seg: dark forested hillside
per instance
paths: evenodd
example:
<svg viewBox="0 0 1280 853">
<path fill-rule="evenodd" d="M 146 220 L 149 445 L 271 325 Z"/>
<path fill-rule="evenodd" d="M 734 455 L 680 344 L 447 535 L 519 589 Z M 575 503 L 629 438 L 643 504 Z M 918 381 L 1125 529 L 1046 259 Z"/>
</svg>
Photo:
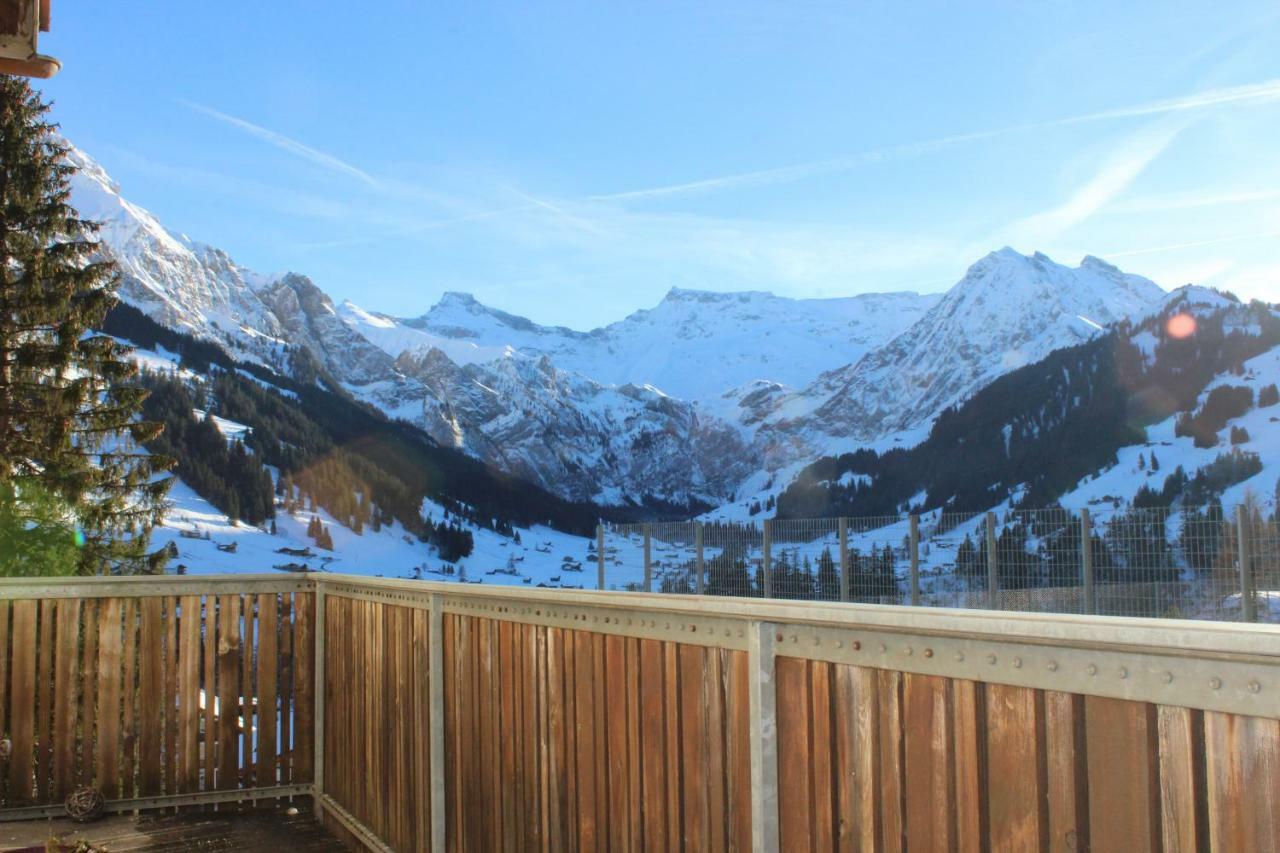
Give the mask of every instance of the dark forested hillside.
<svg viewBox="0 0 1280 853">
<path fill-rule="evenodd" d="M 544 523 L 567 532 L 589 535 L 600 512 L 594 505 L 571 503 L 522 480 L 503 474 L 453 449 L 441 447 L 414 426 L 390 419 L 341 391 L 317 369 L 307 375 L 316 381 L 305 382 L 279 375 L 259 365 L 236 363 L 217 345 L 166 328 L 131 306 L 121 304 L 112 310 L 101 330 L 146 349 L 162 348 L 181 357 L 183 366 L 208 377 L 201 385 L 209 411 L 252 428 L 245 442 L 248 459 L 190 413 L 196 402 L 191 390 L 169 378 L 155 375 L 143 378 L 153 390 L 150 416 L 164 420 L 170 433 L 155 448 L 176 456 L 183 479 L 222 510 L 253 522 L 269 517 L 270 510 L 257 511 L 261 464 L 277 467 L 299 490 L 338 518 L 363 525 L 377 518 L 398 519 L 410 530 L 429 536 L 436 529 L 419 516 L 424 497 L 482 526 L 502 529 Z M 291 353 L 291 362 L 304 367 L 309 363 L 304 353 Z"/>
<path fill-rule="evenodd" d="M 1018 488 L 1025 488 L 1021 501 L 1024 506 L 1048 506 L 1084 476 L 1114 462 L 1119 448 L 1145 440 L 1145 427 L 1183 411 L 1205 446 L 1212 446 L 1214 429 L 1242 403 L 1230 392 L 1220 394 L 1199 413 L 1193 415 L 1197 399 L 1214 376 L 1238 369 L 1246 360 L 1280 344 L 1280 322 L 1268 306 L 1232 304 L 1199 316 L 1196 334 L 1179 340 L 1166 333 L 1167 318 L 1184 309 L 1175 302 L 1162 314 L 1133 327 L 1123 326 L 1087 343 L 1054 352 L 1045 359 L 999 378 L 960 406 L 945 410 L 936 420 L 926 441 L 917 447 L 878 454 L 869 450 L 822 459 L 807 467 L 778 499 L 778 517 L 892 514 L 914 501 L 918 509 L 982 510 L 1006 499 Z M 843 486 L 839 481 L 847 473 L 864 475 Z"/>
</svg>

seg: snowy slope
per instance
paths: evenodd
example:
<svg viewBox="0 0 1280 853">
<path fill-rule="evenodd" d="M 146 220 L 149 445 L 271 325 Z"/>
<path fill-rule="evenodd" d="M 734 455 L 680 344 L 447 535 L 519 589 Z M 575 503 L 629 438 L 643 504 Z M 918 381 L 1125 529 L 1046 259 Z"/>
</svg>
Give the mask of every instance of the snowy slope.
<svg viewBox="0 0 1280 853">
<path fill-rule="evenodd" d="M 744 417 L 759 422 L 764 445 L 785 461 L 798 445 L 809 454 L 844 452 L 904 430 L 926 426 L 942 409 L 960 402 L 1006 372 L 1041 359 L 1054 350 L 1086 341 L 1114 322 L 1146 315 L 1159 305 L 1165 291 L 1148 279 L 1126 274 L 1096 258 L 1086 257 L 1077 268 L 1059 265 L 1041 253 L 1026 257 L 1007 247 L 980 260 L 928 312 L 903 333 L 856 362 L 827 373 L 794 394 L 779 390 L 743 400 Z"/>
<path fill-rule="evenodd" d="M 98 236 L 120 268 L 121 280 L 120 296 L 166 325 L 237 348 L 242 355 L 260 360 L 282 345 L 280 324 L 253 291 L 269 280 L 235 264 L 224 252 L 167 230 L 152 214 L 124 199 L 107 173 L 85 153 L 73 148 L 68 159 L 79 169 L 71 178 L 72 202 L 83 217 L 103 224 Z"/>
<path fill-rule="evenodd" d="M 1240 450 L 1257 452 L 1263 464 L 1262 470 L 1248 479 L 1227 488 L 1222 497 L 1223 506 L 1238 506 L 1248 494 L 1267 507 L 1273 507 L 1280 481 L 1280 404 L 1263 408 L 1255 407 L 1240 417 L 1229 420 L 1220 432 L 1220 445 L 1210 448 L 1197 448 L 1192 437 L 1175 435 L 1175 416 L 1147 428 L 1147 443 L 1122 448 L 1116 464 L 1081 482 L 1061 498 L 1065 506 L 1105 505 L 1117 497 L 1127 503 L 1144 483 L 1157 491 L 1171 471 L 1181 466 L 1189 477 L 1232 448 L 1228 439 L 1232 427 L 1242 427 L 1248 432 L 1249 440 L 1239 445 Z M 1280 349 L 1274 349 L 1245 362 L 1243 375 L 1223 375 L 1214 380 L 1200 396 L 1196 406 L 1202 405 L 1212 390 L 1222 385 L 1247 386 L 1253 390 L 1255 402 L 1262 387 L 1280 382 Z M 1149 463 L 1140 468 L 1137 459 L 1141 455 L 1149 460 L 1153 452 L 1159 459 L 1159 471 L 1152 471 Z"/>
<path fill-rule="evenodd" d="M 790 299 L 763 292 L 721 293 L 673 288 L 655 308 L 638 311 L 622 320 L 587 333 L 546 326 L 483 305 L 467 294 L 450 293 L 422 317 L 401 321 L 344 305 L 344 318 L 393 355 L 437 347 L 459 364 L 494 358 L 508 349 L 550 357 L 555 366 L 585 375 L 605 385 L 649 384 L 669 395 L 715 410 L 725 392 L 758 379 L 793 385 L 806 383 L 821 372 L 855 360 L 908 327 L 937 301 L 938 296 L 909 293 L 872 294 L 830 299 Z"/>
<path fill-rule="evenodd" d="M 277 506 L 276 533 L 241 523 L 231 524 L 224 515 L 180 481 L 170 492 L 172 505 L 162 525 L 153 531 L 152 547 L 162 547 L 172 541 L 178 555 L 170 561 L 169 570 L 193 573 L 265 573 L 292 564 L 306 565 L 309 570 L 397 578 L 443 580 L 466 580 L 509 585 L 520 584 L 573 587 L 596 585 L 596 566 L 587 558 L 594 541 L 541 527 L 518 530 L 521 543 L 486 529 L 470 526 L 476 543 L 472 554 L 454 564 L 442 562 L 432 548 L 407 535 L 398 522 L 375 533 L 367 527 L 361 536 L 337 523 L 323 511 L 287 514 Z M 313 514 L 327 526 L 334 541 L 334 551 L 319 550 L 305 532 Z M 621 584 L 635 579 L 611 572 L 608 582 Z M 581 566 L 581 571 L 564 571 L 566 555 Z M 313 556 L 299 557 L 280 552 L 284 549 L 312 551 Z M 439 517 L 442 509 L 428 505 L 423 509 Z M 219 550 L 218 546 L 235 545 L 234 552 Z M 518 574 L 505 573 L 512 561 Z"/>
</svg>

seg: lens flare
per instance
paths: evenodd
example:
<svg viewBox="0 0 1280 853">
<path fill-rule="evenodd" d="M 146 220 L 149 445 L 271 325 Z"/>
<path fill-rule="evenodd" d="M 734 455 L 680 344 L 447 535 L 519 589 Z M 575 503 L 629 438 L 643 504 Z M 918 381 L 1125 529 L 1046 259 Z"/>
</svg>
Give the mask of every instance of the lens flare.
<svg viewBox="0 0 1280 853">
<path fill-rule="evenodd" d="M 83 532 L 80 528 L 77 528 L 74 533 L 74 542 L 77 548 L 83 548 L 86 542 L 86 538 Z"/>
<path fill-rule="evenodd" d="M 1191 336 L 1195 333 L 1197 326 L 1195 318 L 1191 315 L 1187 313 L 1180 313 L 1170 318 L 1167 323 L 1166 329 L 1169 336 L 1176 339 L 1184 339 Z"/>
</svg>

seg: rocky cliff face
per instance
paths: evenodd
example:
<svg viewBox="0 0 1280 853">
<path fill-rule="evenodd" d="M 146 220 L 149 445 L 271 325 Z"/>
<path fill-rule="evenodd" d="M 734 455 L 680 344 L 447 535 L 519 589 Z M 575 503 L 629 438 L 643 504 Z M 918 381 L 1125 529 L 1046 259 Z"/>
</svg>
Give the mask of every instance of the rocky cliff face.
<svg viewBox="0 0 1280 853">
<path fill-rule="evenodd" d="M 554 366 L 548 356 L 528 357 L 516 354 L 485 364 L 456 365 L 439 349 L 400 355 L 397 368 L 427 387 L 420 422 L 434 438 L 573 499 L 612 502 L 653 498 L 675 502 L 723 500 L 751 470 L 749 448 L 736 430 L 715 418 L 703 417 L 694 405 L 667 396 L 649 386 L 608 386 Z"/>
</svg>

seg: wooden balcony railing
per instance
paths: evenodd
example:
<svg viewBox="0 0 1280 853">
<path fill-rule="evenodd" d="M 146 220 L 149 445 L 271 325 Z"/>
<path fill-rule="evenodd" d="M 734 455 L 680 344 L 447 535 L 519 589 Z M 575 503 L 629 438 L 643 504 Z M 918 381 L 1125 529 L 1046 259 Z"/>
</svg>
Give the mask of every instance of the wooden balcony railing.
<svg viewBox="0 0 1280 853">
<path fill-rule="evenodd" d="M 853 850 L 1236 851 L 1277 849 L 1280 842 L 1280 627 L 1003 613 L 433 584 L 326 575 L 0 581 L 0 732 L 11 746 L 0 762 L 0 820 L 53 814 L 70 788 L 85 783 L 102 788 L 114 812 L 310 795 L 328 825 L 357 845 L 380 850 Z"/>
</svg>

